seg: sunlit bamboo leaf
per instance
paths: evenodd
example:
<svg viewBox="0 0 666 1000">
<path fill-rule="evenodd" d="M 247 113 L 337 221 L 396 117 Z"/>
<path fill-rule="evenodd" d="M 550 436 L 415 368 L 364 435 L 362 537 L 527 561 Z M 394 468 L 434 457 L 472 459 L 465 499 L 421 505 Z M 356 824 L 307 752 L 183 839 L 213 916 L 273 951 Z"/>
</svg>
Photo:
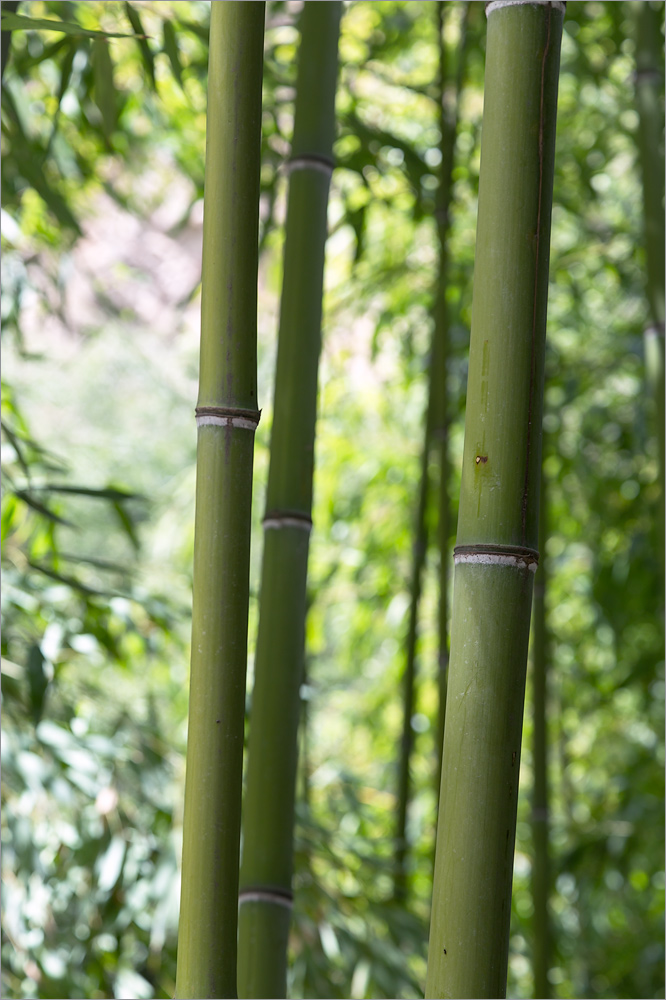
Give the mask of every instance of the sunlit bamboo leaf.
<svg viewBox="0 0 666 1000">
<path fill-rule="evenodd" d="M 163 26 L 163 50 L 169 59 L 174 75 L 183 90 L 182 66 L 180 59 L 180 54 L 178 46 L 176 33 L 171 20 L 165 20 Z"/>
<path fill-rule="evenodd" d="M 156 91 L 156 85 L 154 61 L 154 57 L 147 40 L 139 14 L 129 2 L 125 2 L 125 10 L 129 20 L 135 32 L 136 40 L 139 46 L 143 63 L 151 83 L 152 89 Z"/>
<path fill-rule="evenodd" d="M 94 38 L 133 37 L 131 33 L 121 32 L 109 32 L 98 30 L 86 29 L 74 22 L 29 17 L 21 14 L 3 13 L 0 19 L 0 29 L 4 31 L 25 30 L 35 30 L 59 32 L 70 35 Z"/>
<path fill-rule="evenodd" d="M 107 42 L 101 39 L 95 39 L 92 44 L 92 59 L 94 71 L 94 87 L 95 101 L 101 113 L 104 133 L 108 142 L 113 132 L 116 124 L 116 98 L 113 77 L 113 66 Z"/>
</svg>

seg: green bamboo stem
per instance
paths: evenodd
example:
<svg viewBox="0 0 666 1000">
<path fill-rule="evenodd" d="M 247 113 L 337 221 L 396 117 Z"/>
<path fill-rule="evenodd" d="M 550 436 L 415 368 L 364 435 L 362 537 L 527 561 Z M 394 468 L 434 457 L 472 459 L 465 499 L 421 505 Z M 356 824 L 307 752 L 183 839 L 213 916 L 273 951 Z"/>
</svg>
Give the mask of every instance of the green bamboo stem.
<svg viewBox="0 0 666 1000">
<path fill-rule="evenodd" d="M 211 12 L 203 247 L 201 354 L 197 416 L 198 434 L 191 670 L 183 845 L 183 857 L 176 996 L 180 998 L 236 998 L 237 911 L 249 578 L 250 528 L 254 431 L 259 418 L 256 388 L 257 258 L 263 44 L 265 3 L 213 3 Z"/>
<path fill-rule="evenodd" d="M 450 350 L 449 345 L 449 320 L 446 292 L 448 284 L 448 235 L 450 223 L 452 180 L 460 103 L 464 78 L 469 3 L 464 3 L 458 49 L 454 100 L 447 105 L 445 89 L 447 77 L 446 52 L 443 37 L 445 2 L 439 0 L 437 5 L 440 46 L 440 149 L 441 153 L 440 180 L 437 192 L 435 213 L 439 251 L 435 312 L 435 356 L 437 376 L 434 384 L 437 395 L 432 439 L 439 445 L 438 545 L 440 553 L 438 627 L 438 686 L 439 698 L 437 748 L 437 791 L 440 785 L 447 689 L 449 650 L 448 620 L 449 590 L 449 539 L 451 527 L 451 515 L 449 497 L 450 468 L 448 447 L 450 419 L 447 380 Z"/>
<path fill-rule="evenodd" d="M 406 660 L 402 679 L 403 717 L 398 774 L 394 868 L 394 897 L 398 900 L 405 900 L 408 888 L 407 869 L 408 846 L 407 837 L 407 817 L 411 791 L 411 760 L 414 740 L 412 722 L 415 695 L 417 648 L 418 614 L 428 541 L 426 514 L 430 482 L 428 469 L 432 437 L 432 429 L 435 394 L 433 387 L 435 367 L 432 363 L 430 367 L 428 401 L 421 464 L 420 479 L 413 548 L 409 619 L 406 643 Z"/>
<path fill-rule="evenodd" d="M 439 68 L 440 149 L 442 156 L 435 208 L 439 253 L 433 313 L 433 330 L 428 385 L 428 394 L 415 525 L 410 593 L 410 609 L 405 648 L 405 667 L 402 680 L 403 718 L 398 773 L 394 868 L 394 895 L 396 899 L 405 899 L 408 893 L 407 860 L 409 846 L 407 838 L 407 819 L 411 790 L 411 759 L 414 741 L 412 724 L 417 667 L 418 614 L 428 542 L 427 510 L 430 487 L 429 465 L 432 448 L 438 446 L 440 462 L 440 490 L 438 534 L 441 554 L 440 573 L 439 634 L 440 648 L 438 678 L 440 693 L 440 710 L 437 752 L 439 759 L 443 729 L 443 706 L 445 702 L 447 639 L 447 555 L 449 528 L 448 492 L 448 402 L 446 396 L 446 367 L 448 356 L 448 317 L 445 297 L 447 277 L 447 250 L 453 165 L 459 103 L 463 77 L 465 33 L 468 4 L 465 5 L 458 56 L 454 104 L 447 105 L 445 95 L 448 74 L 443 36 L 445 3 L 440 1 L 436 6 L 440 60 Z"/>
<path fill-rule="evenodd" d="M 539 485 L 545 335 L 558 73 L 564 4 L 525 2 L 488 4 L 485 100 L 469 376 L 459 522 L 454 560 L 455 578 L 449 678 L 426 997 L 502 998 L 506 991 L 511 891 L 525 680 L 534 568 L 537 562 Z"/>
<path fill-rule="evenodd" d="M 660 534 L 660 552 L 663 561 L 664 546 L 665 404 L 664 347 L 666 240 L 663 208 L 664 182 L 664 161 L 661 143 L 663 139 L 664 121 L 662 107 L 663 82 L 660 21 L 657 9 L 646 0 L 637 3 L 636 98 L 639 113 L 638 144 L 643 181 L 646 261 L 647 267 L 647 294 L 651 325 L 646 332 L 646 367 L 654 403 L 659 459 L 660 507 L 657 516 Z"/>
<path fill-rule="evenodd" d="M 303 678 L 307 567 L 311 511 L 318 370 L 321 339 L 322 293 L 327 221 L 327 206 L 335 128 L 335 99 L 340 2 L 305 3 L 301 16 L 301 35 L 287 215 L 273 423 L 267 497 L 259 622 L 248 754 L 240 892 L 239 988 L 241 997 L 284 997 L 286 992 L 287 953 L 292 891 L 294 805 L 297 767 L 297 735 L 300 710 L 300 688 Z"/>
<path fill-rule="evenodd" d="M 533 865 L 532 869 L 534 997 L 546 1000 L 550 997 L 550 984 L 548 979 L 551 951 L 551 927 L 549 907 L 550 885 L 549 830 L 547 687 L 548 683 L 549 653 L 545 606 L 547 579 L 544 551 L 547 535 L 547 508 L 544 477 L 542 473 L 539 521 L 539 543 L 542 554 L 540 564 L 535 578 L 532 619 L 533 735 L 533 778 L 532 801 Z"/>
</svg>

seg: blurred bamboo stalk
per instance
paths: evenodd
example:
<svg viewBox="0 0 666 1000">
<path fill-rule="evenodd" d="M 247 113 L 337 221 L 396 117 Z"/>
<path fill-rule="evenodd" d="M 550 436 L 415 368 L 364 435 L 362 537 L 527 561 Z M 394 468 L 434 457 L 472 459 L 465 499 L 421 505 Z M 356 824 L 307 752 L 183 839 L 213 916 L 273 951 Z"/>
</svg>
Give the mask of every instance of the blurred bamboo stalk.
<svg viewBox="0 0 666 1000">
<path fill-rule="evenodd" d="M 435 218 L 439 248 L 428 386 L 428 395 L 414 536 L 409 619 L 406 643 L 406 661 L 403 676 L 403 721 L 398 772 L 394 873 L 394 894 L 396 899 L 405 899 L 408 893 L 407 864 L 407 817 L 411 792 L 411 759 L 414 741 L 412 723 L 415 695 L 419 607 L 423 575 L 428 547 L 428 500 L 430 488 L 429 464 L 433 447 L 438 447 L 440 464 L 440 489 L 438 535 L 440 554 L 439 655 L 438 685 L 440 694 L 437 746 L 437 756 L 440 761 L 446 691 L 446 665 L 448 657 L 447 619 L 448 543 L 450 520 L 448 498 L 448 401 L 446 387 L 448 351 L 448 319 L 446 296 L 448 254 L 447 250 L 453 167 L 460 99 L 463 79 L 468 3 L 464 3 L 456 65 L 455 93 L 451 102 L 447 103 L 446 89 L 448 76 L 445 44 L 443 35 L 446 4 L 439 0 L 436 8 L 439 45 L 440 172 L 435 202 Z"/>
<path fill-rule="evenodd" d="M 197 419 L 198 435 L 191 671 L 176 998 L 236 998 L 238 890 L 247 645 L 251 503 L 254 431 L 258 422 L 256 368 L 258 232 L 263 45 L 265 4 L 231 1 L 211 6 L 202 280 L 201 358 Z"/>
<path fill-rule="evenodd" d="M 564 3 L 500 2 L 486 4 L 488 20 L 482 153 L 465 437 L 457 544 L 454 551 L 455 579 L 450 661 L 426 997 L 490 998 L 505 997 L 521 737 L 533 579 L 537 563 L 539 488 L 546 314 L 559 59 Z"/>
<path fill-rule="evenodd" d="M 664 346 L 666 243 L 663 203 L 664 189 L 664 162 L 662 141 L 664 133 L 663 98 L 663 82 L 660 17 L 657 8 L 647 0 L 641 0 L 636 6 L 637 25 L 636 38 L 636 100 L 639 114 L 638 143 L 640 163 L 643 177 L 644 231 L 647 271 L 646 287 L 651 326 L 646 330 L 646 369 L 654 403 L 658 447 L 660 502 L 657 514 L 660 557 L 663 572 L 664 546 L 665 451 L 665 391 Z"/>
<path fill-rule="evenodd" d="M 304 668 L 307 567 L 311 518 L 318 370 L 321 340 L 322 299 L 329 185 L 332 173 L 340 2 L 305 3 L 302 10 L 294 131 L 289 169 L 289 191 L 285 235 L 284 266 L 264 542 L 259 624 L 249 740 L 240 885 L 239 996 L 265 998 L 286 996 L 287 953 L 292 895 L 293 838 L 297 764 L 297 738 Z"/>
</svg>

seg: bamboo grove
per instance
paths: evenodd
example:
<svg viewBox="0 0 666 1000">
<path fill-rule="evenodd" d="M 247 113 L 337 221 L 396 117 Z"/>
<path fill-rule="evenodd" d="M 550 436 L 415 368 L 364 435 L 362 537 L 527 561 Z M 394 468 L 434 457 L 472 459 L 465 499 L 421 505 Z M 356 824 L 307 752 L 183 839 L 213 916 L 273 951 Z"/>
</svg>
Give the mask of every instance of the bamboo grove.
<svg viewBox="0 0 666 1000">
<path fill-rule="evenodd" d="M 661 821 L 655 705 L 663 688 L 664 418 L 663 2 L 565 4 L 556 0 L 252 3 L 209 4 L 2 4 L 3 252 L 11 254 L 16 205 L 33 240 L 58 245 L 53 224 L 94 249 L 94 226 L 79 224 L 75 172 L 110 192 L 114 170 L 91 161 L 137 148 L 152 171 L 185 170 L 189 207 L 151 203 L 147 260 L 163 235 L 176 242 L 203 207 L 201 281 L 187 293 L 176 267 L 164 269 L 180 308 L 200 305 L 197 397 L 189 425 L 197 450 L 191 552 L 172 543 L 192 504 L 171 474 L 178 515 L 160 524 L 153 544 L 180 565 L 192 598 L 190 643 L 173 644 L 178 596 L 149 598 L 116 568 L 117 542 L 74 563 L 76 503 L 104 506 L 138 560 L 146 490 L 129 491 L 120 472 L 100 488 L 72 485 L 24 420 L 12 388 L 3 386 L 3 536 L 9 573 L 3 660 L 3 700 L 10 717 L 7 755 L 9 830 L 3 946 L 7 996 L 344 997 L 661 996 L 658 946 L 641 935 L 658 924 L 663 883 L 646 843 Z M 20 853 L 29 798 L 43 775 L 48 794 L 92 799 L 68 832 L 55 813 L 61 847 L 30 846 L 30 875 Z M 75 689 L 66 672 L 95 642 L 128 673 L 139 645 L 161 665 L 135 706 L 114 712 L 128 682 L 116 672 Z M 18 905 L 18 887 L 48 868 L 49 856 L 79 887 L 36 934 L 34 885 Z M 32 243 L 19 264 L 10 255 L 2 286 L 17 282 L 2 312 L 29 364 L 19 320 L 26 308 L 29 349 Z M 107 744 L 76 717 L 97 684 L 108 702 Z M 57 100 L 20 87 L 40 69 L 39 46 L 55 16 L 62 27 L 43 57 Z M 190 376 L 168 370 L 172 345 L 149 359 L 174 401 Z M 158 155 L 166 93 L 182 119 L 166 160 Z M 29 648 L 23 689 L 17 651 L 37 607 L 45 625 Z M 53 936 L 71 911 L 72 972 L 57 978 L 66 949 Z M 176 453 L 182 420 L 176 401 L 158 432 Z M 133 413 L 132 382 L 106 354 L 104 366 Z M 81 745 L 108 758 L 95 793 Z M 161 754 L 180 738 L 183 774 L 175 781 Z M 134 812 L 122 784 L 125 765 L 137 776 Z M 74 835 L 92 814 L 94 851 Z M 68 153 L 75 104 L 83 140 Z M 180 780 L 179 803 L 167 809 L 165 787 Z M 157 816 L 140 850 L 140 814 Z M 107 405 L 91 378 L 86 406 Z M 367 781 L 355 780 L 355 756 L 369 762 Z M 120 185 L 118 206 L 145 197 Z M 160 689 L 169 656 L 181 672 Z M 136 937 L 133 960 L 110 959 Z M 172 720 L 174 733 L 160 736 L 159 713 Z M 77 310 L 63 291 L 59 319 Z M 40 100 L 49 113 L 37 129 L 33 113 Z M 32 805 L 31 822 L 45 809 L 46 793 Z M 614 306 L 604 331 L 602 295 Z"/>
</svg>

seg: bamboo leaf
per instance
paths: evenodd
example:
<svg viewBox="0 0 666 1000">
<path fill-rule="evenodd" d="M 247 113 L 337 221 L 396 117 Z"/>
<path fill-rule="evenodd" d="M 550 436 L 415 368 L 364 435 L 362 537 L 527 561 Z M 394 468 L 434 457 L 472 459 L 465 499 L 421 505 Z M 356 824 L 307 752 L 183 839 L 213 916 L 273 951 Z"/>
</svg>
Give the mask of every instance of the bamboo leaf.
<svg viewBox="0 0 666 1000">
<path fill-rule="evenodd" d="M 139 551 L 140 544 L 133 521 L 121 502 L 114 502 L 113 505 L 114 510 L 122 527 L 130 540 L 135 550 Z"/>
<path fill-rule="evenodd" d="M 181 88 L 184 90 L 182 72 L 182 68 L 176 33 L 173 24 L 170 20 L 165 20 L 163 24 L 163 50 L 170 61 L 173 73 Z"/>
<path fill-rule="evenodd" d="M 130 33 L 120 32 L 109 32 L 98 30 L 86 29 L 77 23 L 64 21 L 40 18 L 34 18 L 19 14 L 3 13 L 0 19 L 0 29 L 4 31 L 23 30 L 35 30 L 59 32 L 70 35 L 94 38 L 130 38 L 134 36 Z"/>
<path fill-rule="evenodd" d="M 33 644 L 30 648 L 27 656 L 26 669 L 28 679 L 31 711 L 35 725 L 39 722 L 42 715 L 46 693 L 49 682 L 44 669 L 44 657 L 38 644 Z"/>
<path fill-rule="evenodd" d="M 106 499 L 120 502 L 128 500 L 142 500 L 146 498 L 141 494 L 115 487 L 110 486 L 102 488 L 97 488 L 73 485 L 48 483 L 33 487 L 36 489 L 50 492 L 51 493 L 62 493 L 86 496 L 102 499 Z"/>
<path fill-rule="evenodd" d="M 41 573 L 57 582 L 64 584 L 82 594 L 89 596 L 96 596 L 113 597 L 118 595 L 115 592 L 107 590 L 102 590 L 90 587 L 72 576 L 58 572 L 51 567 L 29 559 L 28 564 L 33 570 Z"/>
<path fill-rule="evenodd" d="M 37 500 L 26 490 L 16 490 L 15 495 L 33 509 L 53 523 L 57 523 L 66 526 L 73 527 L 74 525 L 69 521 L 57 514 L 45 504 Z"/>
<path fill-rule="evenodd" d="M 156 91 L 156 83 L 154 61 L 153 54 L 148 44 L 147 37 L 144 32 L 140 16 L 130 3 L 126 0 L 125 5 L 125 10 L 128 18 L 135 32 L 135 37 L 140 49 L 142 61 L 151 83 L 152 89 Z"/>
<path fill-rule="evenodd" d="M 95 101 L 101 113 L 104 133 L 108 142 L 116 126 L 116 96 L 113 78 L 113 67 L 108 44 L 104 39 L 95 39 L 92 44 L 92 58 L 94 73 L 94 89 Z"/>
</svg>

